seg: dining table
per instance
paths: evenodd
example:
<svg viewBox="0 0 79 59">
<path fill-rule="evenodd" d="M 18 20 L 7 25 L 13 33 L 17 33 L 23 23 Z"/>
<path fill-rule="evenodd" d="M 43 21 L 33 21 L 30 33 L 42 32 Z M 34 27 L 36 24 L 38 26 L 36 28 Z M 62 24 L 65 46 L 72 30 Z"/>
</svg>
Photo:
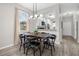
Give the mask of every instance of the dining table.
<svg viewBox="0 0 79 59">
<path fill-rule="evenodd" d="M 36 32 L 38 33 L 32 32 L 26 32 L 22 34 L 24 35 L 37 37 L 42 39 L 46 37 L 51 36 L 51 34 L 43 32 Z"/>
<path fill-rule="evenodd" d="M 42 44 L 42 40 L 47 37 L 50 36 L 51 36 L 51 34 L 43 32 L 36 32 L 38 33 L 34 32 L 27 32 L 23 33 L 24 36 L 31 37 L 29 36 L 33 37 L 37 37 L 39 40 L 41 45 L 40 46 L 41 48 Z M 42 48 L 41 49 L 42 51 Z M 24 50 L 25 50 L 25 49 L 24 48 Z M 41 53 L 41 52 L 40 51 L 40 53 Z"/>
</svg>

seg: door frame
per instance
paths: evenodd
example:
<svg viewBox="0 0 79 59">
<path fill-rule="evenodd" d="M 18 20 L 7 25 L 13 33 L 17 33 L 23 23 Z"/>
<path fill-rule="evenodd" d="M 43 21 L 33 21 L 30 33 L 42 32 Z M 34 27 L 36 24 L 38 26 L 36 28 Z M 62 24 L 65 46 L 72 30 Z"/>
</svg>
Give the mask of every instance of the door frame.
<svg viewBox="0 0 79 59">
<path fill-rule="evenodd" d="M 73 19 L 73 15 L 69 16 L 72 17 L 72 20 L 70 20 L 71 24 L 71 31 L 73 37 L 73 33 L 72 33 L 74 29 Z M 60 18 L 62 19 L 61 22 L 61 27 L 62 39 L 63 37 L 63 16 Z"/>
<path fill-rule="evenodd" d="M 15 8 L 15 22 L 14 31 L 15 29 L 14 34 L 14 45 L 16 45 L 20 42 L 16 41 L 20 39 L 19 38 L 17 34 L 17 28 L 18 30 L 17 25 L 18 20 L 19 22 L 18 17 L 18 8 Z M 18 38 L 18 39 L 17 40 L 17 38 Z"/>
<path fill-rule="evenodd" d="M 20 39 L 19 41 L 19 35 L 18 35 L 20 32 L 20 26 L 17 25 L 20 25 L 18 17 L 19 16 L 18 11 L 19 10 L 21 10 L 28 13 L 28 17 L 30 13 L 27 8 L 27 11 L 17 7 L 15 9 L 15 19 L 14 32 L 14 45 L 20 44 L 19 43 Z M 26 22 L 27 27 L 29 28 L 29 24 L 28 23 L 28 26 Z M 25 29 L 27 30 L 25 31 L 29 31 L 29 29 Z M 29 23 L 29 20 L 28 22 Z"/>
</svg>

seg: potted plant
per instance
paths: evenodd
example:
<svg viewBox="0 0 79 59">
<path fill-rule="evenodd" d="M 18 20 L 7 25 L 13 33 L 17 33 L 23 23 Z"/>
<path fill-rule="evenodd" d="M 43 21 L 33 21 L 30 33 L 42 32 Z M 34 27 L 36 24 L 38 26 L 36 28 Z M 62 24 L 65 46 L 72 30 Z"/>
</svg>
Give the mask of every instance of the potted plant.
<svg viewBox="0 0 79 59">
<path fill-rule="evenodd" d="M 38 34 L 38 30 L 36 30 L 38 29 L 34 30 L 34 34 Z"/>
</svg>

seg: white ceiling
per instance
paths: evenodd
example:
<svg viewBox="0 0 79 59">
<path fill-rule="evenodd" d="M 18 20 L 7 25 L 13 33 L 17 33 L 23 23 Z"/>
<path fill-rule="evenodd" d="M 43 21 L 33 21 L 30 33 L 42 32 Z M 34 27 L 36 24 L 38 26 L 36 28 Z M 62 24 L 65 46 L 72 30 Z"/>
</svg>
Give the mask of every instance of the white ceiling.
<svg viewBox="0 0 79 59">
<path fill-rule="evenodd" d="M 50 7 L 51 6 L 55 5 L 55 3 L 37 3 L 37 10 L 39 10 Z M 19 4 L 33 11 L 33 3 L 21 3 Z"/>
</svg>

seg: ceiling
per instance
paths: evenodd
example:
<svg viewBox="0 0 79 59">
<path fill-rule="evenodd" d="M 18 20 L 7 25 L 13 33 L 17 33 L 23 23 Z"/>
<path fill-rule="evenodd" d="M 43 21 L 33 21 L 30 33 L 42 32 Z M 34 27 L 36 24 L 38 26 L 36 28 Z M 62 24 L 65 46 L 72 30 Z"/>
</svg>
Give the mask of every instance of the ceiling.
<svg viewBox="0 0 79 59">
<path fill-rule="evenodd" d="M 37 10 L 39 10 L 50 7 L 56 4 L 54 3 L 37 3 Z M 33 10 L 33 3 L 21 3 L 19 4 L 31 10 L 32 12 Z"/>
</svg>

